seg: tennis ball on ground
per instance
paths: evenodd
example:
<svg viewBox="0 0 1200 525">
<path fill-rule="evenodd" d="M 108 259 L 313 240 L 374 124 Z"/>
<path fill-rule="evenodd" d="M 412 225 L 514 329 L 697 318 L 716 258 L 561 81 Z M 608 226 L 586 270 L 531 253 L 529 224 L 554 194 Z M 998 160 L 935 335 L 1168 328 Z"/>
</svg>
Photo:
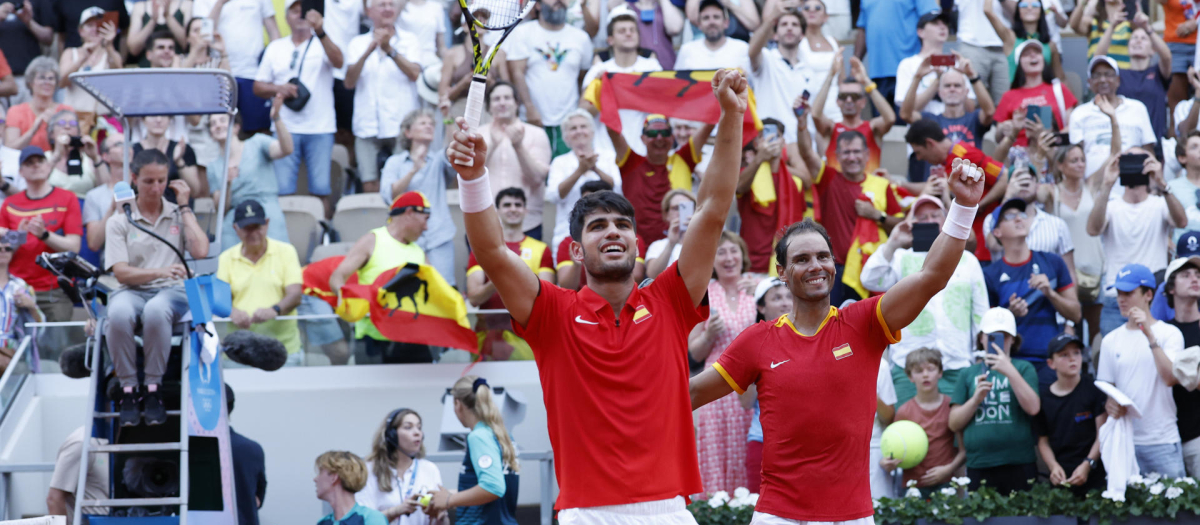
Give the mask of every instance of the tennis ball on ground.
<svg viewBox="0 0 1200 525">
<path fill-rule="evenodd" d="M 428 507 L 431 501 L 432 495 L 430 494 L 425 494 L 419 498 L 418 502 L 420 506 L 424 507 Z"/>
<path fill-rule="evenodd" d="M 882 434 L 880 442 L 881 452 L 885 458 L 901 459 L 900 467 L 906 469 L 914 467 L 924 459 L 928 450 L 928 437 L 922 427 L 913 421 L 898 421 L 888 426 Z"/>
</svg>

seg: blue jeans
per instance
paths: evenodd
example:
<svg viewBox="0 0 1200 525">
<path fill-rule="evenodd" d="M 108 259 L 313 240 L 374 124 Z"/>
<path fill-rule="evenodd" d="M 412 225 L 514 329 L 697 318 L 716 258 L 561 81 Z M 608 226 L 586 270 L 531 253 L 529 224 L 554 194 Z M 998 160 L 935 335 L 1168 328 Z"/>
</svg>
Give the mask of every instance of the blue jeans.
<svg viewBox="0 0 1200 525">
<path fill-rule="evenodd" d="M 294 149 L 291 154 L 273 162 L 280 195 L 290 195 L 296 193 L 299 169 L 302 159 L 307 168 L 308 193 L 318 196 L 328 196 L 331 192 L 331 158 L 334 141 L 334 133 L 326 134 L 292 134 Z"/>
<path fill-rule="evenodd" d="M 1177 443 L 1153 445 L 1135 445 L 1135 453 L 1138 466 L 1142 474 L 1157 473 L 1169 478 L 1181 478 L 1186 476 L 1181 444 Z"/>
<path fill-rule="evenodd" d="M 1195 44 L 1191 44 L 1168 42 L 1167 45 L 1172 57 L 1172 61 L 1171 74 L 1185 74 L 1188 68 L 1193 66 L 1195 58 Z"/>
<path fill-rule="evenodd" d="M 1127 319 L 1121 315 L 1120 310 L 1117 304 L 1117 300 L 1115 296 L 1102 295 L 1102 308 L 1100 320 L 1100 333 L 1104 335 L 1118 328 L 1127 322 Z"/>
</svg>

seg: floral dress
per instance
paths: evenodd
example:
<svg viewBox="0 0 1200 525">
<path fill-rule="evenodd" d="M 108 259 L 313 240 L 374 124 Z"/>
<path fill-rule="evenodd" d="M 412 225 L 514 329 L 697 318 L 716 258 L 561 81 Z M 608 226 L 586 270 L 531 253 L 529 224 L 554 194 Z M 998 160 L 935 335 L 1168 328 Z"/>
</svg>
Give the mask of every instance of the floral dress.
<svg viewBox="0 0 1200 525">
<path fill-rule="evenodd" d="M 747 482 L 745 458 L 747 445 L 747 437 L 753 414 L 752 410 L 743 409 L 738 395 L 729 395 L 708 404 L 696 411 L 699 464 L 704 491 L 710 495 L 719 491 L 733 493 L 735 489 L 746 486 Z M 743 330 L 754 324 L 756 317 L 756 307 L 753 297 L 739 290 L 736 310 L 730 310 L 725 289 L 715 280 L 711 280 L 708 289 L 710 311 L 719 314 L 726 327 L 718 336 L 705 362 L 707 368 L 715 363 L 723 352 Z"/>
</svg>

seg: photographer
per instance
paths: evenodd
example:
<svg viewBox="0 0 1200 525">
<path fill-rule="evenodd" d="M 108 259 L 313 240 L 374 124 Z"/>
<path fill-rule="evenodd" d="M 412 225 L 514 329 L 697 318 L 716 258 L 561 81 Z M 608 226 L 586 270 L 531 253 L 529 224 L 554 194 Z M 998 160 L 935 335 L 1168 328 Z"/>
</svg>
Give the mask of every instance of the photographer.
<svg viewBox="0 0 1200 525">
<path fill-rule="evenodd" d="M 119 417 L 121 426 L 137 426 L 143 417 L 147 425 L 157 425 L 166 421 L 166 412 L 159 389 L 171 348 L 172 326 L 188 311 L 187 296 L 181 281 L 188 277 L 188 271 L 175 251 L 161 241 L 135 228 L 133 220 L 197 259 L 207 256 L 209 241 L 190 207 L 173 205 L 164 199 L 170 160 L 158 149 L 146 149 L 136 155 L 131 165 L 132 179 L 137 195 L 128 218 L 119 212 L 106 222 L 105 264 L 122 286 L 109 299 L 109 350 L 123 391 L 120 400 Z M 139 392 L 136 356 L 135 327 L 138 315 L 142 315 L 145 387 Z M 188 202 L 191 190 L 183 179 L 170 182 L 180 202 Z"/>
<path fill-rule="evenodd" d="M 99 179 L 96 173 L 101 161 L 95 142 L 90 136 L 82 135 L 77 114 L 73 111 L 65 110 L 57 113 L 48 124 L 48 133 L 54 145 L 48 159 L 53 168 L 49 178 L 49 184 L 57 188 L 62 188 L 75 194 L 79 198 L 85 198 L 88 191 L 95 187 Z"/>
</svg>

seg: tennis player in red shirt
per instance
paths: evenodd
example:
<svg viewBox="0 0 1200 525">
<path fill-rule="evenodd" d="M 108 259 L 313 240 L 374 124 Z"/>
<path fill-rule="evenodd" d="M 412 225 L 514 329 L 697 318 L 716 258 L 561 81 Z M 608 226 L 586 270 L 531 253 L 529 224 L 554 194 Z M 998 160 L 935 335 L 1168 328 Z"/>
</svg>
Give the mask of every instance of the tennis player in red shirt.
<svg viewBox="0 0 1200 525">
<path fill-rule="evenodd" d="M 810 220 L 791 225 L 775 249 L 778 273 L 793 295 L 792 312 L 769 322 L 761 322 L 742 332 L 712 367 L 691 380 L 692 405 L 694 409 L 735 391 L 739 393 L 756 384 L 764 434 L 761 490 L 752 525 L 775 525 L 821 522 L 873 524 L 873 508 L 870 491 L 869 444 L 876 407 L 876 382 L 879 362 L 887 344 L 898 342 L 901 330 L 917 317 L 931 297 L 944 288 L 961 258 L 983 190 L 983 172 L 968 161 L 954 162 L 949 182 L 955 197 L 942 231 L 929 252 L 922 270 L 901 280 L 885 294 L 860 301 L 842 309 L 831 306 L 829 297 L 836 273 L 830 240 L 824 229 Z"/>
<path fill-rule="evenodd" d="M 684 238 L 681 257 L 647 286 L 638 289 L 632 275 L 637 254 L 634 209 L 624 197 L 607 190 L 581 197 L 571 213 L 571 258 L 585 269 L 589 286 L 574 292 L 537 279 L 522 260 L 504 246 L 484 163 L 487 151 L 483 139 L 460 118 L 447 154 L 459 176 L 460 199 L 468 237 L 477 260 L 492 281 L 513 318 L 514 331 L 531 345 L 539 370 L 560 491 L 556 506 L 560 525 L 624 524 L 668 525 L 697 523 L 685 507 L 686 495 L 702 492 L 688 391 L 687 336 L 694 325 L 707 318 L 706 290 L 722 227 L 732 203 L 741 156 L 743 115 L 747 108 L 748 82 L 737 70 L 721 70 L 711 81 L 722 110 L 709 174 L 698 189 L 696 209 Z"/>
</svg>

